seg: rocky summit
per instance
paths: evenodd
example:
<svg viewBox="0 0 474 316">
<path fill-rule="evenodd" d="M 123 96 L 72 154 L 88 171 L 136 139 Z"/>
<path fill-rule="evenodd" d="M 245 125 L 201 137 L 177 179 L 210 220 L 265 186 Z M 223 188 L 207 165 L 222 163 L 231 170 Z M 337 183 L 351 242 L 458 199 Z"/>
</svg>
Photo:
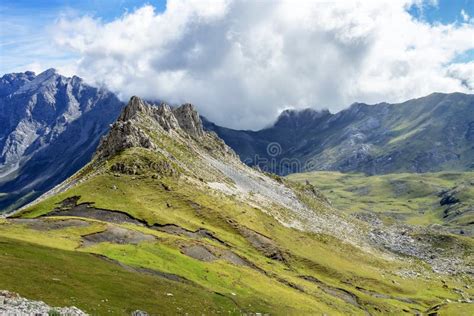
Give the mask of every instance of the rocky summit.
<svg viewBox="0 0 474 316">
<path fill-rule="evenodd" d="M 50 306 L 74 305 L 89 314 L 151 315 L 156 314 L 274 314 L 289 315 L 340 314 L 347 315 L 449 313 L 472 309 L 473 244 L 470 238 L 431 226 L 421 227 L 387 221 L 376 213 L 352 214 L 338 209 L 339 201 L 334 202 L 311 181 L 294 181 L 247 166 L 215 133 L 204 130 L 198 114 L 191 104 L 173 108 L 166 104 L 151 104 L 134 96 L 103 138 L 90 162 L 62 183 L 19 211 L 0 221 L 0 264 L 10 268 L 0 275 L 2 287 L 45 302 Z M 440 193 L 439 198 L 453 204 L 462 191 Z M 32 287 L 30 279 L 48 288 Z"/>
<path fill-rule="evenodd" d="M 188 135 L 194 138 L 198 139 L 204 135 L 202 123 L 193 105 L 189 104 L 184 104 L 176 108 L 172 109 L 168 104 L 162 103 L 157 106 L 151 106 L 134 95 L 116 122 L 112 126 L 107 136 L 104 137 L 98 148 L 98 155 L 104 157 L 110 156 L 131 147 L 141 147 L 149 149 L 156 149 L 157 147 L 152 141 L 134 122 L 140 119 L 139 115 L 145 115 L 152 119 L 164 130 L 169 133 L 179 133 L 179 131 L 183 131 Z"/>
<path fill-rule="evenodd" d="M 399 172 L 414 172 L 419 173 L 443 171 L 474 171 L 474 149 L 473 145 L 474 125 L 474 95 L 455 93 L 449 94 L 435 93 L 428 96 L 396 104 L 383 103 L 372 105 L 356 103 L 336 114 L 308 109 L 302 111 L 290 110 L 283 112 L 273 126 L 259 131 L 245 131 L 228 129 L 206 121 L 206 128 L 216 132 L 248 165 L 256 165 L 265 170 L 284 175 L 297 172 L 323 170 L 346 172 L 361 172 L 372 175 Z M 270 151 L 277 146 L 278 152 Z"/>
<path fill-rule="evenodd" d="M 104 89 L 92 87 L 76 76 L 69 78 L 62 76 L 54 68 L 37 75 L 31 72 L 7 74 L 0 78 L 0 212 L 14 209 L 32 200 L 61 182 L 85 165 L 90 159 L 96 148 L 101 136 L 107 132 L 110 124 L 115 121 L 123 105 L 115 95 Z"/>
</svg>

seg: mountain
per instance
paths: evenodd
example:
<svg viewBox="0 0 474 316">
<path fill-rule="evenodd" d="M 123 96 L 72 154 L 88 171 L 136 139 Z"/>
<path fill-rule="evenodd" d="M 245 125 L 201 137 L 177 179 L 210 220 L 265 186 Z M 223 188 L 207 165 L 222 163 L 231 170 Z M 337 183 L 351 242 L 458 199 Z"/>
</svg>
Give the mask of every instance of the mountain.
<svg viewBox="0 0 474 316">
<path fill-rule="evenodd" d="M 150 104 L 134 96 L 100 143 L 91 161 L 75 174 L 18 212 L 0 221 L 0 265 L 9 267 L 0 271 L 0 284 L 5 289 L 52 306 L 75 306 L 88 313 L 129 315 L 137 309 L 152 314 L 241 314 L 310 315 L 321 314 L 340 315 L 449 313 L 472 312 L 473 242 L 469 237 L 452 235 L 440 228 L 388 225 L 375 217 L 359 218 L 345 214 L 334 207 L 324 194 L 309 183 L 298 183 L 248 167 L 236 155 L 215 133 L 204 130 L 199 115 L 190 103 L 173 108 L 165 104 Z"/>
<path fill-rule="evenodd" d="M 398 104 L 383 103 L 372 105 L 357 103 L 338 113 L 332 114 L 328 111 L 317 111 L 309 109 L 301 111 L 288 110 L 283 112 L 273 126 L 259 131 L 244 131 L 228 129 L 205 121 L 206 128 L 215 132 L 231 147 L 235 150 L 242 160 L 250 165 L 258 165 L 261 169 L 285 175 L 289 173 L 319 170 L 329 170 L 345 172 L 362 172 L 368 174 L 385 174 L 397 172 L 415 172 L 420 173 L 447 170 L 474 170 L 474 96 L 458 93 L 447 94 L 435 93 L 428 96 Z"/>
<path fill-rule="evenodd" d="M 90 159 L 102 135 L 107 132 L 109 125 L 115 121 L 123 105 L 114 94 L 102 89 L 89 86 L 78 77 L 66 78 L 52 68 L 38 75 L 31 72 L 7 74 L 0 78 L 0 211 L 13 209 L 33 199 L 58 184 L 85 165 Z"/>
</svg>

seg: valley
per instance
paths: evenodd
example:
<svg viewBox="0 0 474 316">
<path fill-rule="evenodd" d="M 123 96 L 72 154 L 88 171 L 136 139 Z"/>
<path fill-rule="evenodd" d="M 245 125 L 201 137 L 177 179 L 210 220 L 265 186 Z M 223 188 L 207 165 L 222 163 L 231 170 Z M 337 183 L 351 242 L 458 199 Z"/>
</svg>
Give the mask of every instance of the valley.
<svg viewBox="0 0 474 316">
<path fill-rule="evenodd" d="M 256 170 L 243 164 L 233 150 L 214 134 L 205 131 L 194 107 L 188 103 L 174 109 L 165 104 L 152 105 L 134 96 L 100 143 L 91 161 L 72 176 L 34 202 L 0 221 L 0 265 L 11 267 L 0 271 L 0 287 L 53 306 L 75 306 L 90 314 L 129 314 L 139 309 L 151 314 L 190 314 L 203 313 L 300 315 L 304 314 L 359 315 L 377 314 L 428 313 L 469 315 L 473 310 L 472 299 L 473 239 L 468 237 L 430 229 L 400 229 L 382 221 L 375 223 L 352 213 L 364 208 L 351 199 L 352 209 L 329 191 L 345 192 L 344 187 L 337 187 L 344 175 L 326 173 L 326 187 L 317 174 L 292 176 L 288 179 Z M 459 182 L 446 182 L 448 189 Z M 336 183 L 334 188 L 325 193 L 331 183 Z M 354 176 L 353 182 L 363 181 Z"/>
<path fill-rule="evenodd" d="M 474 0 L 291 1 L 203 0 L 38 1 L 0 0 L 0 316 L 188 316 L 193 315 L 272 316 L 402 316 L 474 316 Z"/>
<path fill-rule="evenodd" d="M 320 190 L 323 194 L 329 198 L 334 207 L 349 214 L 362 216 L 376 213 L 385 223 L 402 223 L 426 226 L 436 225 L 452 233 L 473 236 L 474 208 L 474 172 L 446 172 L 417 174 L 407 173 L 368 176 L 361 174 L 347 174 L 336 172 L 320 172 L 293 174 L 287 178 L 302 183 L 308 181 Z"/>
</svg>

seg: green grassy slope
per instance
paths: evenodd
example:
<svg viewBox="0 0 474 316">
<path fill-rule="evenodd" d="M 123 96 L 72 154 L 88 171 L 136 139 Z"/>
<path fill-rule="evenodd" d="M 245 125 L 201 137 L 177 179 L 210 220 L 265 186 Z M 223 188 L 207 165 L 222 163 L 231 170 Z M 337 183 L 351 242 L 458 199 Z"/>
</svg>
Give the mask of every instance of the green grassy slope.
<svg viewBox="0 0 474 316">
<path fill-rule="evenodd" d="M 0 237 L 0 263 L 2 267 L 0 286 L 19 293 L 28 298 L 35 299 L 39 298 L 55 306 L 74 305 L 92 314 L 101 315 L 111 315 L 128 314 L 138 309 L 153 310 L 162 314 L 171 314 L 181 311 L 197 314 L 204 311 L 210 313 L 224 312 L 237 312 L 236 306 L 232 301 L 212 292 L 208 292 L 197 286 L 185 285 L 149 274 L 135 272 L 91 254 L 75 251 L 68 251 L 3 237 Z M 167 295 L 171 291 L 180 297 L 178 299 Z"/>
<path fill-rule="evenodd" d="M 411 224 L 425 225 L 438 224 L 445 224 L 449 227 L 457 228 L 458 230 L 467 229 L 471 226 L 474 220 L 474 212 L 472 208 L 474 204 L 474 172 L 448 172 L 417 174 L 404 173 L 375 176 L 366 176 L 362 174 L 347 174 L 336 172 L 313 172 L 309 173 L 294 174 L 287 177 L 290 179 L 302 183 L 308 181 L 321 190 L 332 202 L 335 207 L 350 213 L 359 212 L 375 212 L 388 222 L 400 221 Z M 461 212 L 453 217 L 447 217 L 444 212 L 450 205 L 441 205 L 439 193 L 454 188 L 459 188 L 459 193 L 456 194 L 460 201 L 456 206 Z"/>
<path fill-rule="evenodd" d="M 0 226 L 0 236 L 12 238 L 67 251 L 66 259 L 74 261 L 64 271 L 70 271 L 71 277 L 78 277 L 74 259 L 68 258 L 69 251 L 100 254 L 133 267 L 140 267 L 178 275 L 197 285 L 188 290 L 188 285 L 175 282 L 166 286 L 166 292 L 177 293 L 174 297 L 177 305 L 187 310 L 187 298 L 182 295 L 183 288 L 190 291 L 197 286 L 203 288 L 203 294 L 218 293 L 236 302 L 238 310 L 249 312 L 269 312 L 275 314 L 311 314 L 324 312 L 334 314 L 363 314 L 364 310 L 374 312 L 397 313 L 403 310 L 422 311 L 448 298 L 454 301 L 460 297 L 451 289 L 463 287 L 463 279 L 442 278 L 450 285 L 445 289 L 440 279 L 434 275 L 429 278 L 406 278 L 398 275 L 397 271 L 416 269 L 428 273 L 417 264 L 413 266 L 403 262 L 381 259 L 329 236 L 311 234 L 284 227 L 271 217 L 256 209 L 222 197 L 218 200 L 189 187 L 184 183 L 166 182 L 174 188 L 171 194 L 165 194 L 160 187 L 163 180 L 136 178 L 132 176 L 115 176 L 106 174 L 91 179 L 92 184 L 84 183 L 62 194 L 59 199 L 80 194 L 82 201 L 97 201 L 97 207 L 123 210 L 135 217 L 153 223 L 173 223 L 191 230 L 202 228 L 209 230 L 225 242 L 226 246 L 211 240 L 189 238 L 160 232 L 132 224 L 122 224 L 128 228 L 157 236 L 157 242 L 144 242 L 137 245 L 125 244 L 102 243 L 88 247 L 80 247 L 81 237 L 104 228 L 98 227 L 41 232 L 18 223 L 7 223 Z M 181 252 L 182 245 L 197 244 L 224 249 L 230 249 L 253 264 L 256 268 L 238 266 L 223 260 L 204 262 L 188 257 Z M 253 247 L 230 223 L 230 219 L 270 237 L 285 254 L 285 262 L 270 259 Z M 25 282 L 21 286 L 12 278 L 1 278 L 0 287 L 15 290 L 55 304 L 65 294 L 59 291 L 54 295 L 44 295 L 41 288 L 32 288 L 29 284 L 37 276 L 36 262 L 32 260 L 17 268 L 18 274 L 28 269 L 33 276 L 24 278 Z M 124 297 L 121 306 L 146 310 L 150 312 L 161 311 L 168 301 L 148 297 L 147 287 L 143 287 L 131 280 L 143 293 Z M 73 296 L 82 301 L 72 302 L 88 311 L 94 311 L 93 306 L 80 302 L 87 302 L 91 294 L 84 295 L 85 291 L 74 290 Z M 23 217 L 34 217 L 47 211 L 52 202 L 47 200 L 31 208 L 32 213 L 25 213 Z M 54 284 L 55 268 L 40 269 L 48 284 Z M 123 291 L 103 288 L 103 297 L 114 297 Z M 121 198 L 110 194 L 111 183 L 120 188 L 127 188 L 125 194 L 119 189 L 117 193 Z M 215 302 L 221 310 L 233 310 L 228 301 Z M 351 292 L 356 298 L 353 304 L 340 290 Z M 320 281 L 324 285 L 304 280 L 300 276 L 309 276 Z M 179 204 L 180 201 L 200 202 L 197 210 L 194 204 Z M 141 297 L 148 303 L 135 304 L 135 296 Z M 176 206 L 167 209 L 160 208 L 160 202 Z M 83 281 L 87 283 L 103 282 L 92 277 Z M 97 263 L 90 263 L 90 270 L 95 272 Z M 95 196 L 109 197 L 108 201 L 102 201 Z M 139 207 L 135 206 L 135 197 L 140 197 Z M 14 260 L 9 262 L 8 266 L 14 266 Z M 61 304 L 65 305 L 66 298 L 62 298 Z"/>
<path fill-rule="evenodd" d="M 266 199 L 258 185 L 271 184 L 280 189 L 288 182 L 279 178 L 273 180 L 242 165 L 234 155 L 223 152 L 222 143 L 208 133 L 198 142 L 180 129 L 165 132 L 140 111 L 133 119 L 134 126 L 139 126 L 157 148 L 130 147 L 104 159 L 99 156 L 55 192 L 0 223 L 0 264 L 10 268 L 0 270 L 0 288 L 18 292 L 26 297 L 43 300 L 53 305 L 75 305 L 91 313 L 106 314 L 110 308 L 112 314 L 125 314 L 137 308 L 152 314 L 270 313 L 276 315 L 347 315 L 421 313 L 439 304 L 461 300 L 474 294 L 474 289 L 465 287 L 471 280 L 465 275 L 438 275 L 421 261 L 390 256 L 347 241 L 338 236 L 300 230 L 283 224 L 287 218 L 296 219 L 295 211 L 279 201 Z M 289 184 L 301 201 L 291 200 L 291 205 L 304 204 L 315 218 L 334 211 L 319 195 L 308 193 L 303 185 Z M 236 168 L 240 184 L 209 163 L 208 156 L 220 161 L 227 169 Z M 242 191 L 245 179 L 251 184 L 249 193 Z M 335 214 L 338 226 L 348 219 Z M 458 237 L 460 242 L 469 246 L 469 240 Z M 472 310 L 472 305 L 462 303 L 463 308 Z M 66 284 L 72 284 L 67 291 L 61 288 Z M 255 176 L 257 184 L 249 180 Z M 456 308 L 449 303 L 445 308 Z M 362 231 L 366 228 L 354 226 Z"/>
</svg>

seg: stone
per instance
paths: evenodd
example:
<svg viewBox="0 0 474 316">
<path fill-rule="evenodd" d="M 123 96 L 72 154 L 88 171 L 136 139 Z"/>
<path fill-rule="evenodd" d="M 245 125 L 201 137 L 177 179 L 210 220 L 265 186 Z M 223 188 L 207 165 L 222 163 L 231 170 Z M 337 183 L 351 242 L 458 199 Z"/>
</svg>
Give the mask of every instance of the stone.
<svg viewBox="0 0 474 316">
<path fill-rule="evenodd" d="M 84 316 L 88 315 L 76 307 L 73 306 L 69 307 L 52 307 L 41 301 L 35 301 L 27 299 L 21 297 L 16 293 L 5 291 L 0 291 L 0 314 L 5 315 L 49 315 L 54 314 L 72 316 Z"/>
<path fill-rule="evenodd" d="M 161 131 L 182 133 L 183 132 L 194 138 L 202 138 L 205 134 L 200 117 L 192 104 L 185 104 L 173 110 L 169 105 L 162 103 L 158 106 L 150 105 L 138 97 L 133 96 L 127 105 L 122 111 L 117 121 L 112 125 L 108 134 L 102 138 L 96 153 L 96 157 L 103 159 L 112 156 L 117 153 L 128 148 L 139 147 L 157 151 L 157 146 L 147 134 L 141 130 L 138 123 L 139 117 L 139 113 L 142 113 L 156 122 L 157 133 Z"/>
<path fill-rule="evenodd" d="M 204 135 L 203 127 L 202 122 L 197 112 L 192 104 L 187 103 L 173 110 L 173 112 L 181 128 L 190 135 L 194 137 L 200 137 Z"/>
</svg>

